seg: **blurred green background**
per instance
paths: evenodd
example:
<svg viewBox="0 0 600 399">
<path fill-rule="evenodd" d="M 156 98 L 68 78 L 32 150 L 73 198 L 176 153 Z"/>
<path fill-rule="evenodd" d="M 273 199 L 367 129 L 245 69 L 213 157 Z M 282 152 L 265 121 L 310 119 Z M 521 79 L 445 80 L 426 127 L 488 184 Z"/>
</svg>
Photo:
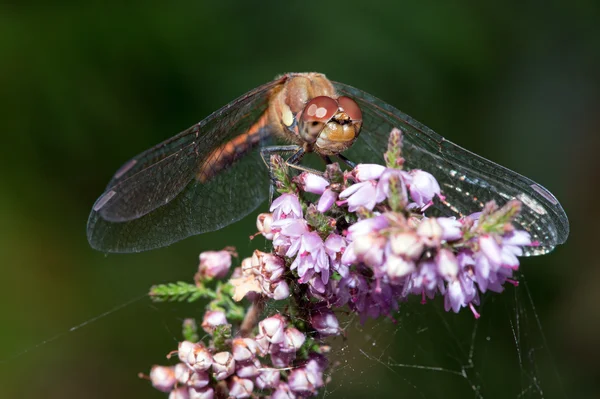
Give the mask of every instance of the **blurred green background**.
<svg viewBox="0 0 600 399">
<path fill-rule="evenodd" d="M 110 5 L 96 1 L 31 5 L 0 5 L 0 183 L 0 263 L 2 269 L 0 307 L 0 398 L 164 398 L 135 375 L 156 363 L 166 363 L 164 355 L 176 346 L 181 318 L 200 313 L 200 306 L 154 305 L 144 298 L 94 321 L 97 316 L 144 294 L 153 283 L 192 279 L 199 251 L 235 245 L 243 256 L 264 244 L 247 240 L 255 228 L 252 216 L 219 232 L 194 237 L 164 249 L 132 255 L 105 255 L 89 248 L 84 234 L 88 212 L 114 171 L 128 158 L 184 129 L 241 94 L 283 72 L 319 71 L 382 98 L 460 145 L 534 179 L 551 190 L 560 199 L 571 220 L 570 241 L 547 256 L 522 260 L 523 285 L 502 295 L 486 298 L 481 321 L 475 324 L 469 312 L 445 315 L 440 300 L 424 307 L 409 304 L 395 322 L 352 323 L 347 339 L 334 342 L 335 369 L 327 397 L 548 397 L 599 398 L 600 314 L 600 266 L 594 250 L 599 245 L 595 225 L 599 219 L 600 36 L 599 9 L 596 1 L 520 2 L 512 6 L 470 3 L 450 4 L 348 1 L 342 2 L 212 2 L 190 1 Z"/>
</svg>

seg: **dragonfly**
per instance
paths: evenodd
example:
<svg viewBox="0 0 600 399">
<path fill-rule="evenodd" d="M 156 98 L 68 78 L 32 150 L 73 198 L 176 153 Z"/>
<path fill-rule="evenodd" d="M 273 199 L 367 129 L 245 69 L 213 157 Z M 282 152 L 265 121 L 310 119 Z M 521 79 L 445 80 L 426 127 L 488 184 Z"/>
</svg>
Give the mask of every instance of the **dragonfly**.
<svg viewBox="0 0 600 399">
<path fill-rule="evenodd" d="M 406 169 L 422 169 L 434 175 L 440 184 L 445 198 L 433 205 L 438 215 L 461 217 L 481 210 L 486 202 L 493 200 L 500 205 L 512 199 L 522 201 L 522 211 L 515 221 L 515 227 L 529 232 L 536 244 L 524 249 L 525 255 L 540 255 L 551 251 L 557 245 L 565 242 L 569 233 L 568 219 L 558 200 L 546 189 L 532 180 L 458 146 L 387 103 L 357 88 L 330 80 L 320 73 L 287 73 L 242 95 L 193 126 L 132 158 L 118 169 L 92 208 L 87 225 L 87 237 L 91 246 L 99 251 L 124 253 L 145 251 L 166 246 L 190 236 L 220 229 L 239 220 L 259 207 L 269 197 L 270 175 L 264 161 L 271 151 L 288 151 L 293 154 L 287 162 L 299 163 L 305 153 L 314 152 L 327 161 L 333 156 L 352 166 L 351 160 L 363 163 L 382 163 L 390 131 L 396 127 L 403 132 L 403 155 Z"/>
</svg>

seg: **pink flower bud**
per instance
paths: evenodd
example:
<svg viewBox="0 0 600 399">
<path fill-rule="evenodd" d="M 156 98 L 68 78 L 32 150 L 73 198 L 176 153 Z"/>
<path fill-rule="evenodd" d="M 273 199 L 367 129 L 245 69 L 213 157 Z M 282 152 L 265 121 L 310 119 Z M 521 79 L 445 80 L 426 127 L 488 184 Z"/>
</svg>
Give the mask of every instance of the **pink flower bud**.
<svg viewBox="0 0 600 399">
<path fill-rule="evenodd" d="M 193 350 L 196 344 L 193 343 L 189 341 L 183 341 L 178 343 L 178 356 L 180 361 L 183 362 L 187 362 L 188 357 Z"/>
<path fill-rule="evenodd" d="M 314 329 L 322 336 L 327 336 L 336 335 L 340 334 L 339 323 L 335 315 L 332 311 L 327 309 L 323 309 L 315 313 L 311 316 L 311 324 Z"/>
<path fill-rule="evenodd" d="M 278 300 L 283 300 L 289 297 L 290 293 L 290 289 L 289 286 L 286 281 L 282 280 L 279 281 L 273 284 L 272 291 L 272 295 L 273 299 Z"/>
<path fill-rule="evenodd" d="M 252 394 L 254 387 L 254 385 L 252 381 L 248 379 L 241 378 L 234 376 L 229 382 L 228 386 L 229 390 L 229 397 L 234 398 L 249 398 Z"/>
<path fill-rule="evenodd" d="M 168 392 L 172 390 L 177 381 L 173 367 L 159 366 L 153 366 L 150 372 L 150 380 L 154 388 L 163 392 Z"/>
<path fill-rule="evenodd" d="M 445 278 L 448 281 L 455 279 L 458 273 L 459 269 L 459 265 L 456 256 L 452 252 L 447 249 L 441 249 L 438 253 L 435 260 L 437 265 L 439 274 Z"/>
<path fill-rule="evenodd" d="M 226 276 L 231 266 L 231 254 L 229 251 L 223 250 L 221 251 L 207 251 L 200 254 L 199 275 L 204 278 L 216 278 L 220 279 Z"/>
<path fill-rule="evenodd" d="M 168 398 L 171 399 L 188 399 L 190 398 L 189 394 L 188 387 L 179 387 L 171 391 Z"/>
<path fill-rule="evenodd" d="M 189 399 L 213 399 L 214 397 L 214 391 L 212 387 L 207 387 L 199 389 L 193 387 L 189 389 Z"/>
<path fill-rule="evenodd" d="M 197 342 L 193 347 L 185 361 L 186 364 L 195 371 L 204 371 L 209 369 L 213 363 L 213 359 L 211 354 L 208 349 L 201 344 Z"/>
<path fill-rule="evenodd" d="M 494 237 L 488 235 L 484 235 L 479 238 L 479 244 L 481 251 L 492 264 L 497 266 L 501 264 L 502 258 L 501 249 Z"/>
<path fill-rule="evenodd" d="M 409 189 L 410 195 L 414 202 L 420 207 L 422 207 L 431 202 L 435 195 L 440 195 L 441 191 L 440 187 L 436 179 L 430 173 L 416 169 L 410 172 L 412 177 Z"/>
<path fill-rule="evenodd" d="M 424 249 L 424 245 L 420 240 L 418 235 L 411 232 L 404 232 L 395 234 L 390 237 L 390 243 L 392 251 L 397 255 L 401 256 L 405 256 L 410 259 L 416 260 L 421 257 Z"/>
<path fill-rule="evenodd" d="M 296 352 L 284 352 L 280 350 L 278 345 L 271 345 L 271 352 L 270 357 L 272 365 L 277 368 L 286 368 L 291 366 L 296 357 Z"/>
<path fill-rule="evenodd" d="M 422 221 L 417 228 L 417 233 L 424 241 L 426 245 L 432 246 L 436 246 L 440 243 L 443 232 L 442 228 L 435 218 L 429 218 Z"/>
<path fill-rule="evenodd" d="M 379 179 L 386 168 L 384 166 L 376 164 L 358 164 L 354 169 L 354 174 L 359 181 L 375 180 Z"/>
<path fill-rule="evenodd" d="M 320 372 L 316 373 L 311 371 L 306 368 L 299 368 L 294 370 L 289 374 L 288 379 L 288 383 L 291 390 L 295 392 L 303 394 L 310 393 L 314 393 L 319 387 L 323 386 L 323 382 L 322 377 Z"/>
<path fill-rule="evenodd" d="M 329 185 L 328 181 L 322 177 L 312 173 L 307 172 L 303 172 L 298 176 L 298 180 L 306 193 L 307 192 L 320 195 L 322 194 Z"/>
<path fill-rule="evenodd" d="M 253 378 L 259 375 L 261 367 L 262 367 L 260 362 L 257 358 L 253 360 L 244 362 L 236 362 L 236 373 L 238 377 L 245 378 Z"/>
<path fill-rule="evenodd" d="M 279 279 L 283 274 L 285 270 L 285 264 L 284 260 L 280 257 L 269 253 L 262 252 L 258 250 L 255 250 L 253 255 L 252 260 L 253 265 L 258 263 L 259 271 L 261 276 L 268 281 L 273 282 Z"/>
<path fill-rule="evenodd" d="M 408 260 L 401 256 L 397 256 L 393 254 L 387 255 L 386 261 L 384 267 L 386 273 L 390 279 L 391 283 L 397 283 L 401 282 L 403 277 L 405 277 L 415 271 L 415 265 L 412 260 Z"/>
<path fill-rule="evenodd" d="M 259 329 L 260 333 L 266 337 L 270 343 L 274 343 L 278 344 L 284 341 L 284 330 L 286 323 L 285 319 L 279 315 L 275 315 L 265 319 L 259 323 Z"/>
<path fill-rule="evenodd" d="M 181 384 L 187 385 L 194 371 L 189 368 L 185 363 L 179 363 L 175 366 L 174 370 L 175 376 L 178 382 Z"/>
<path fill-rule="evenodd" d="M 273 220 L 276 221 L 283 219 L 290 218 L 294 218 L 299 219 L 303 217 L 302 208 L 298 199 L 295 195 L 291 194 L 282 194 L 281 196 L 274 200 L 271 205 L 270 210 L 273 214 Z"/>
<path fill-rule="evenodd" d="M 213 366 L 212 364 L 213 371 L 213 375 L 216 380 L 221 380 L 225 379 L 230 376 L 235 372 L 235 361 L 232 354 L 229 352 L 219 352 L 213 356 Z"/>
<path fill-rule="evenodd" d="M 187 384 L 188 386 L 193 387 L 198 389 L 206 387 L 209 383 L 210 382 L 210 378 L 208 373 L 204 371 L 193 372 Z"/>
<path fill-rule="evenodd" d="M 280 378 L 280 371 L 272 368 L 263 368 L 260 373 L 256 379 L 256 384 L 259 389 L 268 389 L 275 388 L 279 384 Z"/>
<path fill-rule="evenodd" d="M 462 228 L 463 226 L 461 222 L 452 218 L 439 217 L 437 220 L 442 229 L 442 234 L 441 239 L 447 241 L 454 241 L 460 239 L 463 235 Z"/>
<path fill-rule="evenodd" d="M 271 229 L 271 225 L 273 221 L 273 217 L 271 213 L 262 213 L 258 215 L 256 225 L 259 232 L 268 240 L 272 240 L 274 235 Z"/>
<path fill-rule="evenodd" d="M 237 338 L 232 341 L 232 353 L 235 360 L 240 362 L 252 360 L 255 356 L 257 351 L 257 344 L 253 339 L 249 338 Z"/>
<path fill-rule="evenodd" d="M 281 382 L 271 396 L 271 399 L 296 399 L 297 397 L 294 392 L 290 389 L 289 385 L 283 382 Z"/>
<path fill-rule="evenodd" d="M 317 210 L 322 213 L 324 213 L 328 211 L 333 205 L 337 199 L 338 197 L 338 193 L 333 191 L 330 189 L 326 189 L 321 196 L 318 202 L 317 206 Z"/>
<path fill-rule="evenodd" d="M 284 336 L 284 342 L 281 344 L 280 349 L 283 352 L 296 352 L 301 348 L 304 343 L 306 338 L 304 334 L 294 327 L 290 327 L 285 330 Z"/>
<path fill-rule="evenodd" d="M 221 311 L 207 311 L 204 315 L 202 325 L 203 330 L 207 333 L 211 335 L 213 334 L 217 326 L 229 324 L 227 322 L 225 313 Z"/>
</svg>

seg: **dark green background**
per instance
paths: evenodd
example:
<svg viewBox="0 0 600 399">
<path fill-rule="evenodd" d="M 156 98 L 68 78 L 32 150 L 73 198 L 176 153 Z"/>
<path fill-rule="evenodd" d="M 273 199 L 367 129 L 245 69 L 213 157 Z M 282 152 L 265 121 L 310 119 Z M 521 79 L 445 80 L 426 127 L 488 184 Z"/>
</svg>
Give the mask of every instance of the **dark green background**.
<svg viewBox="0 0 600 399">
<path fill-rule="evenodd" d="M 396 323 L 382 321 L 349 327 L 347 340 L 335 341 L 335 371 L 328 393 L 337 398 L 371 396 L 417 398 L 474 397 L 474 387 L 485 397 L 598 397 L 600 342 L 598 239 L 600 67 L 599 9 L 594 1 L 524 2 L 514 6 L 482 5 L 472 1 L 457 5 L 347 0 L 343 2 L 159 2 L 155 4 L 108 6 L 102 2 L 0 6 L 0 287 L 0 398 L 163 398 L 135 374 L 165 360 L 164 355 L 176 346 L 181 318 L 200 313 L 200 306 L 153 305 L 145 298 L 70 333 L 68 329 L 143 294 L 152 283 L 192 279 L 199 251 L 236 245 L 243 256 L 264 244 L 247 240 L 254 229 L 252 216 L 217 233 L 194 237 L 165 249 L 132 255 L 105 255 L 89 249 L 84 231 L 89 210 L 114 171 L 130 157 L 194 123 L 237 96 L 285 71 L 318 71 L 379 96 L 460 145 L 530 177 L 549 188 L 560 199 L 572 222 L 569 242 L 548 256 L 522 260 L 522 286 L 486 299 L 481 320 L 475 327 L 468 310 L 458 315 L 442 313 L 442 302 L 405 306 Z M 412 365 L 460 371 L 473 347 L 473 367 L 464 369 L 468 377 Z"/>
</svg>

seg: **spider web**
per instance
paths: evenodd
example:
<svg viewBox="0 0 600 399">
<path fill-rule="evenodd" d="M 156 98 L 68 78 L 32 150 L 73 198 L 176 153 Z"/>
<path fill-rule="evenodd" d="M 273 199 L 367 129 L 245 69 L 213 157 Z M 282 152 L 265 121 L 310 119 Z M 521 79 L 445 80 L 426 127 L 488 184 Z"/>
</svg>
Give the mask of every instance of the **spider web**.
<svg viewBox="0 0 600 399">
<path fill-rule="evenodd" d="M 464 309 L 458 314 L 444 312 L 442 298 L 438 298 L 423 305 L 416 300 L 403 303 L 393 318 L 374 320 L 361 324 L 356 316 L 337 312 L 346 337 L 331 338 L 330 367 L 328 371 L 329 384 L 321 391 L 320 398 L 400 397 L 405 398 L 541 398 L 566 397 L 545 339 L 543 328 L 524 275 L 520 274 L 520 287 L 507 287 L 503 294 L 491 293 L 483 296 L 481 307 L 482 317 L 476 321 L 468 309 Z"/>
</svg>

